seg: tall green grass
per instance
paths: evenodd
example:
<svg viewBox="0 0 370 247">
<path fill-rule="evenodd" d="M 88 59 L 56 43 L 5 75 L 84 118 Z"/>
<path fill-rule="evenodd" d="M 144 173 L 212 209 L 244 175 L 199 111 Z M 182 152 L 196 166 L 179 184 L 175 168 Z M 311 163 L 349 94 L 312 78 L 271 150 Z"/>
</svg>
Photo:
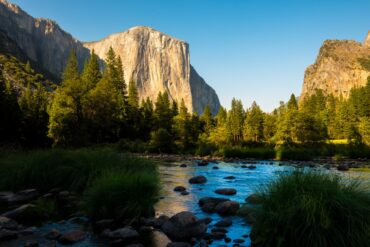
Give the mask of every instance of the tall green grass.
<svg viewBox="0 0 370 247">
<path fill-rule="evenodd" d="M 144 214 L 151 210 L 158 192 L 159 178 L 156 164 L 152 161 L 145 159 L 134 157 L 127 154 L 121 154 L 108 149 L 91 149 L 71 150 L 53 149 L 51 150 L 45 150 L 25 152 L 14 152 L 0 158 L 0 190 L 11 190 L 15 191 L 30 188 L 35 188 L 42 192 L 47 192 L 55 188 L 72 191 L 81 195 L 85 201 L 83 203 L 91 214 L 95 216 L 113 217 L 120 216 L 132 216 Z"/>
<path fill-rule="evenodd" d="M 226 158 L 247 158 L 266 159 L 271 159 L 275 157 L 275 153 L 273 148 L 267 147 L 247 147 L 237 146 L 234 146 L 230 147 L 223 147 L 220 151 L 221 154 Z"/>
<path fill-rule="evenodd" d="M 343 181 L 339 176 L 326 174 L 314 173 L 293 172 L 291 175 L 283 175 L 262 189 L 259 193 L 262 199 L 261 208 L 257 215 L 257 220 L 252 229 L 251 238 L 254 246 L 277 247 L 295 246 L 306 247 L 346 247 L 350 246 L 363 247 L 370 246 L 370 195 L 369 190 L 365 190 L 357 181 Z"/>
</svg>

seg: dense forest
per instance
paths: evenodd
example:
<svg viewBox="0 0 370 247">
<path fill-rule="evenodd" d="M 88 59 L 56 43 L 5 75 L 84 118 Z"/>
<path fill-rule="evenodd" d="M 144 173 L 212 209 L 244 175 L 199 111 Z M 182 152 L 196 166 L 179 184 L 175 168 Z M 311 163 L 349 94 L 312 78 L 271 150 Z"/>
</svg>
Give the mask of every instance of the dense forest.
<svg viewBox="0 0 370 247">
<path fill-rule="evenodd" d="M 202 155 L 221 154 L 231 150 L 237 156 L 241 154 L 240 150 L 259 147 L 272 148 L 279 146 L 302 146 L 342 142 L 348 145 L 354 145 L 363 149 L 370 144 L 370 79 L 365 87 L 353 88 L 348 99 L 325 95 L 323 91 L 317 89 L 311 96 L 298 100 L 293 93 L 287 102 L 281 102 L 279 107 L 270 113 L 263 112 L 255 101 L 246 110 L 240 100 L 232 99 L 230 111 L 221 107 L 217 115 L 213 117 L 207 105 L 201 115 L 189 113 L 183 101 L 174 103 L 165 92 L 159 92 L 155 103 L 148 98 L 140 102 L 134 81 L 125 82 L 121 58 L 115 54 L 114 50 L 110 48 L 105 63 L 105 68 L 101 70 L 97 56 L 93 52 L 80 73 L 75 53 L 71 52 L 60 85 L 55 88 L 41 75 L 35 72 L 29 63 L 23 63 L 11 56 L 2 56 L 0 79 L 0 110 L 2 118 L 0 125 L 1 142 L 4 146 L 9 144 L 29 148 L 54 146 L 71 147 L 78 147 L 106 143 L 118 143 L 121 148 L 135 152 L 194 153 Z"/>
</svg>

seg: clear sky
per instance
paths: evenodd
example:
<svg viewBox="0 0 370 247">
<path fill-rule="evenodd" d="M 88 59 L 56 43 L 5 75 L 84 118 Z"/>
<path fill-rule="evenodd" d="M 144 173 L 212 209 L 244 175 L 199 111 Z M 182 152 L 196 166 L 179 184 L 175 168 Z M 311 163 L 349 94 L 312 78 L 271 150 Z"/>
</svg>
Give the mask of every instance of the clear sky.
<svg viewBox="0 0 370 247">
<path fill-rule="evenodd" d="M 186 41 L 190 44 L 191 62 L 200 75 L 216 90 L 223 106 L 229 107 L 232 97 L 241 98 L 246 108 L 255 100 L 264 110 L 269 111 L 277 106 L 280 100 L 287 101 L 291 93 L 300 94 L 305 68 L 314 62 L 322 42 L 326 39 L 353 39 L 362 42 L 370 28 L 370 0 L 297 0 L 293 1 L 237 0 L 115 0 L 96 1 L 92 0 L 10 0 L 35 17 L 43 17 L 55 20 L 65 30 L 78 39 L 84 41 L 98 40 L 112 33 L 126 30 L 131 27 L 140 25 L 149 26 L 175 37 Z"/>
</svg>

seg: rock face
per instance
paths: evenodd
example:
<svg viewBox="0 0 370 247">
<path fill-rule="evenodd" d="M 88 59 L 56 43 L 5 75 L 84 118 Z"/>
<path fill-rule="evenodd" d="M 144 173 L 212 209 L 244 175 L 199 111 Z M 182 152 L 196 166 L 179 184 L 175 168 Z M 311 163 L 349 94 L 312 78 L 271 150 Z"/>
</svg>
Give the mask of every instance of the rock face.
<svg viewBox="0 0 370 247">
<path fill-rule="evenodd" d="M 363 86 L 367 83 L 367 78 L 370 74 L 369 67 L 363 65 L 363 62 L 369 59 L 370 55 L 370 35 L 368 34 L 365 40 L 364 44 L 355 41 L 343 40 L 326 40 L 320 49 L 316 62 L 308 67 L 305 72 L 303 87 L 301 95 L 301 100 L 314 93 L 316 89 L 321 89 L 326 94 L 332 94 L 337 97 L 342 96 L 346 99 L 349 95 L 351 88 Z"/>
<path fill-rule="evenodd" d="M 81 43 L 75 39 L 68 33 L 62 30 L 54 21 L 40 18 L 33 18 L 16 5 L 12 4 L 5 0 L 0 0 L 0 29 L 4 31 L 11 39 L 15 41 L 18 45 L 28 56 L 32 60 L 37 62 L 51 73 L 60 77 L 71 49 L 75 49 L 79 60 L 82 63 L 89 54 L 89 50 L 83 47 Z"/>
<path fill-rule="evenodd" d="M 83 43 L 77 40 L 58 26 L 54 21 L 40 18 L 33 18 L 16 5 L 12 4 L 5 0 L 0 0 L 0 30 L 4 33 L 20 47 L 30 60 L 34 61 L 54 75 L 60 78 L 71 50 L 75 50 L 81 67 L 93 48 L 102 61 L 111 46 L 122 59 L 126 82 L 133 79 L 137 85 L 139 96 L 142 100 L 148 97 L 154 102 L 159 92 L 167 91 L 171 100 L 180 102 L 183 98 L 189 111 L 201 113 L 206 105 L 210 105 L 212 113 L 216 114 L 220 106 L 218 97 L 214 90 L 200 77 L 190 63 L 189 47 L 187 43 L 171 37 L 148 27 L 134 27 L 125 32 L 114 34 L 100 41 Z"/>
<path fill-rule="evenodd" d="M 140 97 L 145 99 L 147 97 L 155 101 L 159 92 L 167 91 L 171 99 L 180 102 L 183 98 L 189 111 L 201 113 L 206 105 L 210 106 L 213 114 L 217 113 L 220 106 L 219 100 L 214 90 L 209 86 L 205 82 L 197 73 L 190 63 L 189 46 L 186 42 L 176 39 L 151 28 L 147 27 L 134 27 L 125 32 L 113 34 L 106 38 L 96 42 L 90 42 L 84 43 L 84 46 L 90 50 L 94 49 L 96 53 L 100 58 L 104 59 L 110 47 L 121 57 L 126 81 L 133 79 L 136 83 Z"/>
</svg>

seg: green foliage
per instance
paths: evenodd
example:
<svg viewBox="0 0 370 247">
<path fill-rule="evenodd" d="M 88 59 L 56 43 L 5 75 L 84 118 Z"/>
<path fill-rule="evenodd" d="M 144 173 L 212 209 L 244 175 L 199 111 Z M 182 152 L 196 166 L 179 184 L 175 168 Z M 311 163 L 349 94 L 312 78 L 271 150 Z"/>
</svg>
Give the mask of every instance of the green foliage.
<svg viewBox="0 0 370 247">
<path fill-rule="evenodd" d="M 19 190 L 32 187 L 37 189 L 42 192 L 47 192 L 54 188 L 59 188 L 79 193 L 80 194 L 86 194 L 84 204 L 91 215 L 95 217 L 128 217 L 140 215 L 149 215 L 158 193 L 159 179 L 156 166 L 152 161 L 114 152 L 108 149 L 84 149 L 71 151 L 69 150 L 53 149 L 44 151 L 34 151 L 25 153 L 19 152 L 13 153 L 0 158 L 0 175 L 2 178 L 0 182 L 0 190 Z M 43 202 L 38 202 L 44 210 L 53 206 Z"/>
<path fill-rule="evenodd" d="M 368 192 L 361 187 L 361 185 L 354 181 L 344 181 L 337 175 L 322 174 L 313 172 L 307 173 L 298 171 L 288 175 L 283 175 L 263 188 L 259 193 L 262 199 L 261 206 L 261 210 L 257 212 L 257 219 L 252 229 L 251 238 L 254 244 L 268 247 L 272 246 L 276 247 L 281 246 L 299 246 L 306 247 L 353 246 L 364 247 L 370 245 L 370 196 Z"/>
<path fill-rule="evenodd" d="M 246 114 L 246 118 L 244 122 L 244 129 L 243 133 L 244 139 L 245 141 L 260 142 L 261 142 L 263 138 L 263 134 L 264 126 L 263 128 L 264 115 L 262 111 L 255 101 L 254 103 L 253 101 L 251 108 L 247 110 Z"/>
<path fill-rule="evenodd" d="M 85 202 L 88 214 L 97 219 L 105 219 L 109 218 L 118 219 L 122 219 L 136 217 L 148 217 L 153 215 L 154 211 L 153 205 L 156 201 L 159 190 L 159 178 L 156 174 L 155 170 L 148 172 L 137 172 L 131 173 L 119 171 L 109 171 L 96 180 L 88 190 Z"/>
<path fill-rule="evenodd" d="M 283 146 L 280 146 L 276 147 L 276 154 L 275 159 L 280 160 L 310 160 L 314 157 L 315 151 L 316 150 L 312 148 L 298 147 L 294 147 L 282 145 Z"/>
<path fill-rule="evenodd" d="M 162 152 L 166 153 L 170 153 L 173 151 L 174 147 L 173 139 L 172 135 L 165 129 L 161 128 L 157 130 L 152 132 L 151 133 L 150 145 L 152 149 L 152 150 L 162 153 Z"/>
<path fill-rule="evenodd" d="M 242 140 L 243 132 L 243 126 L 244 122 L 245 114 L 241 100 L 237 100 L 233 97 L 231 104 L 231 108 L 227 115 L 227 125 L 228 135 L 230 136 L 231 140 L 233 143 L 237 143 Z"/>
<path fill-rule="evenodd" d="M 220 150 L 220 151 L 222 155 L 226 158 L 248 158 L 267 159 L 271 159 L 275 157 L 275 152 L 273 148 L 269 147 L 250 147 L 232 146 L 226 147 L 228 146 L 224 147 Z"/>
</svg>

